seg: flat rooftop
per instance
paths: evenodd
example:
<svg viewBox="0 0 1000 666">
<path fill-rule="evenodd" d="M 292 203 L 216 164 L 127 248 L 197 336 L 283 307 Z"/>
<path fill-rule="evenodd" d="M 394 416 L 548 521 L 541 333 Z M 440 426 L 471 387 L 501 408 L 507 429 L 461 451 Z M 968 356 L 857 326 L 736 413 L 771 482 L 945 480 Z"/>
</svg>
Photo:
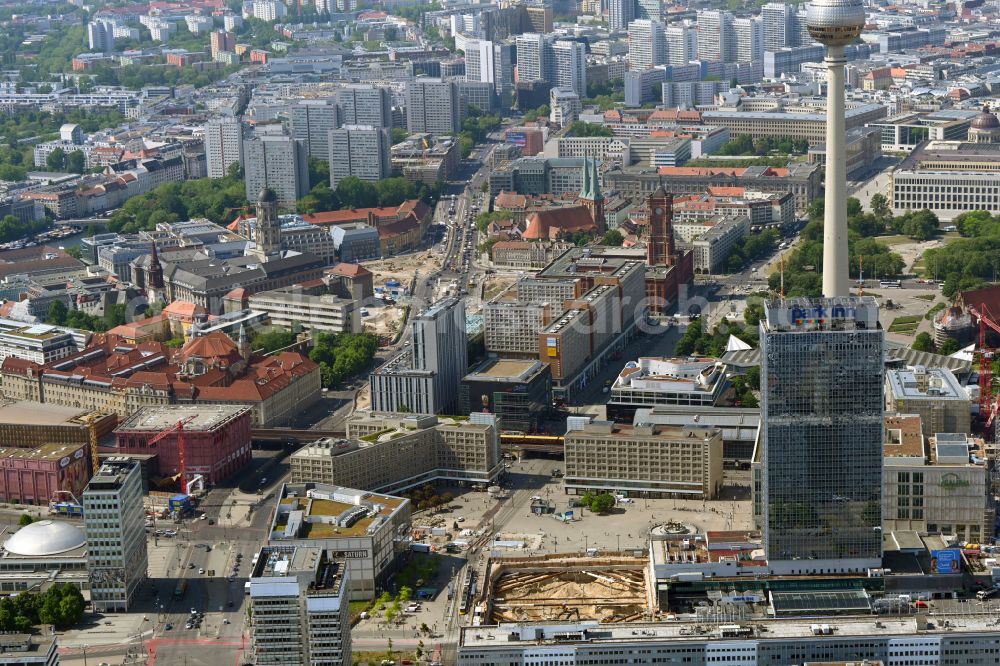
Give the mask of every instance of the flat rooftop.
<svg viewBox="0 0 1000 666">
<path fill-rule="evenodd" d="M 921 419 L 919 415 L 906 414 L 908 415 L 886 415 L 884 419 L 886 431 L 883 448 L 885 457 L 919 458 L 922 462 L 925 455 L 924 440 L 921 428 Z"/>
<path fill-rule="evenodd" d="M 44 426 L 67 425 L 80 426 L 82 421 L 73 421 L 96 410 L 60 406 L 49 403 L 43 403 L 28 401 L 17 401 L 0 404 L 0 425 L 27 425 Z"/>
<path fill-rule="evenodd" d="M 673 621 L 664 623 L 599 624 L 595 622 L 521 624 L 503 624 L 492 626 L 462 627 L 460 645 L 464 647 L 484 648 L 510 646 L 551 645 L 556 638 L 561 645 L 580 643 L 596 644 L 625 642 L 632 643 L 685 642 L 720 638 L 719 628 L 706 626 L 704 622 Z M 826 622 L 836 625 L 836 637 L 885 635 L 924 636 L 932 632 L 965 633 L 995 633 L 997 619 L 991 614 L 984 613 L 980 615 L 962 615 L 962 622 L 950 622 L 948 627 L 930 630 L 920 627 L 916 616 L 898 617 L 863 615 L 831 618 Z M 794 638 L 813 639 L 816 619 L 767 619 L 754 617 L 752 625 L 751 639 L 776 640 Z"/>
<path fill-rule="evenodd" d="M 536 360 L 495 359 L 487 361 L 466 376 L 466 380 L 485 381 L 507 380 L 512 381 L 528 381 L 544 368 L 544 364 Z"/>
<path fill-rule="evenodd" d="M 364 536 L 369 534 L 369 529 L 384 521 L 398 510 L 407 500 L 399 497 L 323 484 L 310 484 L 289 484 L 284 487 L 275 512 L 271 539 L 278 543 L 285 539 L 315 539 Z M 337 520 L 356 508 L 368 508 L 366 514 L 346 522 Z M 298 520 L 297 512 L 301 512 L 301 524 L 295 535 L 282 536 L 290 522 Z"/>
<path fill-rule="evenodd" d="M 899 400 L 911 400 L 936 402 L 942 400 L 956 400 L 968 402 L 969 396 L 950 370 L 943 368 L 920 366 L 911 366 L 904 369 L 886 369 L 886 381 L 892 393 L 893 398 Z"/>
<path fill-rule="evenodd" d="M 0 458 L 11 458 L 41 460 L 58 460 L 64 457 L 71 456 L 77 451 L 83 451 L 87 448 L 85 444 L 81 443 L 77 444 L 47 444 L 33 448 L 24 448 L 6 447 L 0 448 Z"/>
<path fill-rule="evenodd" d="M 130 416 L 118 426 L 118 430 L 127 430 L 160 432 L 177 425 L 179 421 L 184 421 L 184 429 L 188 431 L 202 431 L 214 429 L 248 409 L 242 406 L 210 405 L 187 406 L 181 405 L 145 407 Z"/>
</svg>

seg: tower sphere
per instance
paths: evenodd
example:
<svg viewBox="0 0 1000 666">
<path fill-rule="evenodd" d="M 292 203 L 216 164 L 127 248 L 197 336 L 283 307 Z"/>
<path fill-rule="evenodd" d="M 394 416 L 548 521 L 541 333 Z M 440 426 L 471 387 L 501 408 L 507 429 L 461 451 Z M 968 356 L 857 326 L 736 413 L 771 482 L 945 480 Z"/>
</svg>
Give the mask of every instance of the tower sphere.
<svg viewBox="0 0 1000 666">
<path fill-rule="evenodd" d="M 826 46 L 844 46 L 850 44 L 859 36 L 866 21 L 865 9 L 861 0 L 812 0 L 807 7 L 807 29 L 811 36 L 819 42 Z"/>
</svg>

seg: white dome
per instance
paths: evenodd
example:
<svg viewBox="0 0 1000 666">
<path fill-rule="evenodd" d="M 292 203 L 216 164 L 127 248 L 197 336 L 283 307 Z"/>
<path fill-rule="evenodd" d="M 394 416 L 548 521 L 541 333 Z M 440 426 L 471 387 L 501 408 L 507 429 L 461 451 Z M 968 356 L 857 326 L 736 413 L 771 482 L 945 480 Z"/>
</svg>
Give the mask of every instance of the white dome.
<svg viewBox="0 0 1000 666">
<path fill-rule="evenodd" d="M 82 530 L 66 522 L 57 522 L 49 520 L 41 520 L 21 528 L 4 543 L 4 548 L 9 552 L 15 555 L 26 556 L 47 556 L 67 552 L 81 547 L 86 544 L 86 536 Z"/>
</svg>

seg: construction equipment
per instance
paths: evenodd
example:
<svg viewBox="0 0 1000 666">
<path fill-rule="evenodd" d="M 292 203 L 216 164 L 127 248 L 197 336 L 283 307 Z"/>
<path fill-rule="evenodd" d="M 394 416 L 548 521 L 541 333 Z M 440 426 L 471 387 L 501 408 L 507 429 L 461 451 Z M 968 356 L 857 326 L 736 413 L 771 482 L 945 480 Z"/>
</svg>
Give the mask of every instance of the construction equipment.
<svg viewBox="0 0 1000 666">
<path fill-rule="evenodd" d="M 184 434 L 184 426 L 195 419 L 196 415 L 190 415 L 178 421 L 176 425 L 171 426 L 155 435 L 147 444 L 150 448 L 162 440 L 176 433 L 178 448 L 178 460 L 179 458 L 178 470 L 180 478 L 180 489 L 182 493 L 187 493 L 186 460 L 186 452 Z"/>
<path fill-rule="evenodd" d="M 95 413 L 91 412 L 84 417 L 84 420 L 87 425 L 88 431 L 88 442 L 90 450 L 92 467 L 91 474 L 96 475 L 100 465 L 98 449 L 98 442 L 96 426 L 97 420 Z"/>
<path fill-rule="evenodd" d="M 1000 397 L 994 401 L 992 390 L 992 364 L 995 357 L 995 350 L 987 345 L 987 337 L 989 329 L 1000 335 L 1000 326 L 984 303 L 976 306 L 966 306 L 969 313 L 979 320 L 979 337 L 976 352 L 979 356 L 979 414 L 984 423 L 984 436 L 988 435 L 993 426 L 1000 401 Z"/>
<path fill-rule="evenodd" d="M 60 490 L 53 493 L 49 502 L 49 514 L 54 515 L 83 516 L 83 505 L 71 491 L 65 490 Z"/>
</svg>

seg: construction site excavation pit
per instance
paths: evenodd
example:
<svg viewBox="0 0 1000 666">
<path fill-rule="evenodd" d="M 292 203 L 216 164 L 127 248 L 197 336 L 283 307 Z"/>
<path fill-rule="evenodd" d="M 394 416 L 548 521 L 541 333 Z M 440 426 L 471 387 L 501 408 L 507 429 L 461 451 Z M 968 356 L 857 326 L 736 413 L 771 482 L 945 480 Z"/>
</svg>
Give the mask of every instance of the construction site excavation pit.
<svg viewBox="0 0 1000 666">
<path fill-rule="evenodd" d="M 491 623 L 595 620 L 603 623 L 615 623 L 647 621 L 652 617 L 651 591 L 647 560 L 624 554 L 603 554 L 599 556 L 578 556 L 552 555 L 528 558 L 493 558 L 488 566 L 487 584 L 483 590 L 481 607 Z"/>
</svg>

